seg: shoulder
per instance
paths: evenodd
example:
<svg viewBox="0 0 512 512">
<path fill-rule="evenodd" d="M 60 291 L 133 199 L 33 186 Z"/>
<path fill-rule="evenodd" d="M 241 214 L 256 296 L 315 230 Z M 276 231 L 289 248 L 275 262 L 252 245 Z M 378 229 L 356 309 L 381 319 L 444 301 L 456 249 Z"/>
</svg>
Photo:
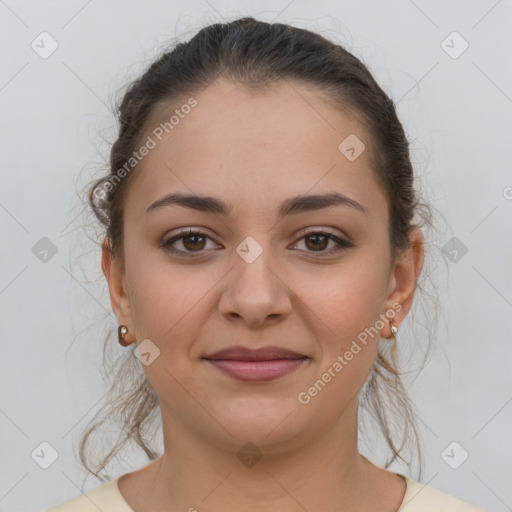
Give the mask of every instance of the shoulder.
<svg viewBox="0 0 512 512">
<path fill-rule="evenodd" d="M 82 494 L 72 499 L 46 510 L 45 512 L 97 512 L 100 510 L 111 512 L 134 512 L 128 505 L 119 490 L 117 483 L 119 479 L 118 478 L 91 491 Z"/>
<path fill-rule="evenodd" d="M 398 512 L 486 512 L 485 510 L 474 505 L 472 505 L 454 496 L 406 477 L 407 489 L 401 506 Z"/>
</svg>

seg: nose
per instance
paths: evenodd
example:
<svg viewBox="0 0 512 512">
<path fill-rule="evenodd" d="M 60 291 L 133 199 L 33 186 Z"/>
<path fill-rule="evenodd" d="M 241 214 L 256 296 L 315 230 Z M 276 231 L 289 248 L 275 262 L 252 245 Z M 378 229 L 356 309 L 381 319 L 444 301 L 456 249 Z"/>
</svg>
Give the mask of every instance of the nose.
<svg viewBox="0 0 512 512">
<path fill-rule="evenodd" d="M 290 313 L 292 306 L 291 291 L 286 282 L 286 277 L 277 264 L 266 257 L 266 251 L 264 251 L 253 261 L 237 256 L 235 260 L 235 265 L 231 272 L 226 276 L 225 285 L 219 304 L 220 313 L 228 320 L 240 319 L 248 326 L 254 328 L 261 326 L 268 322 L 282 320 Z"/>
</svg>

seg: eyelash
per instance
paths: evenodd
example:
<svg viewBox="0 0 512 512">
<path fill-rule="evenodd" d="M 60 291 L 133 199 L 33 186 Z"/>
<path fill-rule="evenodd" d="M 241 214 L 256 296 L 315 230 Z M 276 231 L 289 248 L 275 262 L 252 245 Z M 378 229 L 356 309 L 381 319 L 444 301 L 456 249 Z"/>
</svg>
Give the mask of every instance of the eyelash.
<svg viewBox="0 0 512 512">
<path fill-rule="evenodd" d="M 181 231 L 178 235 L 174 236 L 163 242 L 160 246 L 166 251 L 177 254 L 186 254 L 186 257 L 196 257 L 203 256 L 204 250 L 198 252 L 177 250 L 171 247 L 176 241 L 193 236 L 199 236 L 211 239 L 210 237 L 201 231 L 189 228 Z M 340 252 L 354 246 L 353 244 L 334 235 L 328 232 L 320 231 L 311 231 L 304 234 L 299 240 L 299 241 L 310 236 L 317 235 L 325 236 L 339 245 L 336 248 L 325 251 L 305 251 L 312 253 L 318 252 L 320 254 L 328 254 L 328 255 Z"/>
</svg>

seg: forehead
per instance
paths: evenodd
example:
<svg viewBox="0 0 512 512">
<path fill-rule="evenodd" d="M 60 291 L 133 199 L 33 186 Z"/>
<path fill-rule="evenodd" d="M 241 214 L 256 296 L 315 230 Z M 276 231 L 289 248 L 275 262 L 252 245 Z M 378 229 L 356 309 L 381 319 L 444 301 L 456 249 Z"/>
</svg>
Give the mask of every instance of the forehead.
<svg viewBox="0 0 512 512">
<path fill-rule="evenodd" d="M 311 85 L 280 81 L 264 91 L 256 91 L 225 79 L 219 79 L 201 92 L 181 99 L 165 109 L 159 109 L 158 121 L 154 122 L 142 139 L 149 134 L 156 144 L 138 165 L 125 203 L 140 216 L 148 205 L 166 193 L 177 190 L 184 193 L 199 193 L 224 197 L 228 202 L 247 201 L 253 198 L 266 205 L 292 195 L 336 189 L 348 195 L 357 196 L 360 202 L 368 202 L 372 187 L 376 187 L 370 164 L 369 151 L 364 150 L 356 160 L 350 161 L 339 149 L 340 143 L 350 136 L 355 136 L 369 146 L 366 134 L 355 121 L 327 102 L 323 92 Z M 167 120 L 192 98 L 198 103 L 192 108 L 184 109 L 158 140 L 152 130 Z"/>
<path fill-rule="evenodd" d="M 340 112 L 335 112 L 325 93 L 312 85 L 282 80 L 262 90 L 255 90 L 222 77 L 198 94 L 194 95 L 197 105 L 172 130 L 165 138 L 170 145 L 176 145 L 201 143 L 205 148 L 216 147 L 228 147 L 235 142 L 244 144 L 244 149 L 253 148 L 259 152 L 256 145 L 261 144 L 273 149 L 273 155 L 295 154 L 303 157 L 309 149 L 315 150 L 319 144 L 336 151 L 341 137 L 358 132 L 361 138 L 366 137 L 352 119 Z M 172 109 L 164 109 L 162 118 L 169 118 L 169 112 L 185 104 L 188 98 L 184 97 L 173 105 Z"/>
</svg>

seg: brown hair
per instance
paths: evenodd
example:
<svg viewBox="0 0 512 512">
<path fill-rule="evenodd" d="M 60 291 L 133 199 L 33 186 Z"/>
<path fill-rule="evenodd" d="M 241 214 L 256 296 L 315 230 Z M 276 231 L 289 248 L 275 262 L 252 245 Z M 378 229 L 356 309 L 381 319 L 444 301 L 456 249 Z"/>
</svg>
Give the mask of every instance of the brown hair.
<svg viewBox="0 0 512 512">
<path fill-rule="evenodd" d="M 367 133 L 373 170 L 388 199 L 389 211 L 389 240 L 393 257 L 410 246 L 409 233 L 412 226 L 432 226 L 432 209 L 420 200 L 414 185 L 413 169 L 409 154 L 409 143 L 397 115 L 394 103 L 381 88 L 363 63 L 340 45 L 310 31 L 278 23 L 270 24 L 247 17 L 227 23 L 219 23 L 204 27 L 189 41 L 179 43 L 164 53 L 138 78 L 130 84 L 117 108 L 119 124 L 118 137 L 110 150 L 110 171 L 88 187 L 88 201 L 95 215 L 105 229 L 104 235 L 114 256 L 123 261 L 123 202 L 134 171 L 122 173 L 124 178 L 119 181 L 120 169 L 124 169 L 147 135 L 148 128 L 173 102 L 200 91 L 222 76 L 256 90 L 262 90 L 281 80 L 311 84 L 319 88 L 333 104 L 347 113 L 363 127 Z M 158 417 L 159 401 L 136 358 L 129 352 L 109 369 L 115 380 L 109 389 L 105 405 L 89 424 L 81 439 L 79 450 L 82 463 L 87 470 L 101 479 L 100 472 L 129 440 L 134 440 L 151 461 L 160 455 L 149 445 L 149 431 Z M 390 452 L 386 467 L 399 458 L 405 462 L 404 453 L 409 448 L 417 450 L 421 475 L 421 453 L 414 412 L 409 399 L 395 358 L 385 346 L 380 346 L 374 367 L 360 395 L 360 404 L 375 421 L 386 441 Z M 86 453 L 90 436 L 108 421 L 112 421 L 122 428 L 122 434 L 107 454 L 102 454 L 98 463 L 92 466 Z M 104 345 L 113 343 L 110 330 Z M 115 187 L 106 185 L 115 179 Z M 420 221 L 413 224 L 416 214 Z M 417 287 L 424 291 L 419 280 Z"/>
</svg>

